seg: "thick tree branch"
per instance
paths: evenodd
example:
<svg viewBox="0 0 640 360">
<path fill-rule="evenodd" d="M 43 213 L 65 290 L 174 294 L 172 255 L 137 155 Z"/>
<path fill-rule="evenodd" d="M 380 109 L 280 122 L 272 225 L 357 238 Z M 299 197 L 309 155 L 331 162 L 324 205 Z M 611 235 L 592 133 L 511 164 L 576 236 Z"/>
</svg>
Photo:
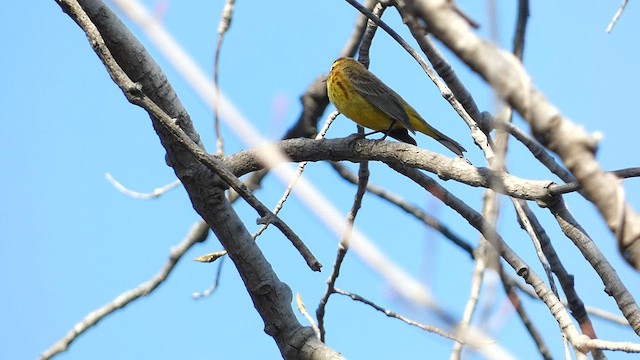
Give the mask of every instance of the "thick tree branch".
<svg viewBox="0 0 640 360">
<path fill-rule="evenodd" d="M 154 126 L 178 177 L 184 185 L 196 210 L 210 226 L 229 254 L 240 274 L 255 306 L 265 323 L 265 331 L 274 338 L 283 356 L 288 359 L 300 358 L 311 359 L 337 359 L 342 357 L 318 341 L 310 328 L 301 326 L 291 307 L 292 294 L 288 286 L 281 282 L 227 200 L 224 193 L 227 186 L 210 168 L 200 163 L 197 157 L 191 150 L 196 147 L 203 151 L 201 146 L 197 145 L 199 138 L 187 116 L 180 117 L 167 114 L 166 109 L 174 109 L 173 101 L 178 102 L 166 78 L 149 55 L 118 19 L 102 2 L 95 0 L 76 1 L 70 0 L 59 0 L 60 5 L 85 32 L 94 49 L 105 65 L 110 75 L 130 101 L 143 107 L 149 112 Z M 117 39 L 118 45 L 113 47 L 122 56 L 117 59 L 110 53 L 112 48 L 105 39 Z M 145 82 L 149 77 L 161 81 L 155 86 L 145 87 Z M 131 79 L 133 72 L 141 77 L 134 79 L 141 84 L 134 83 Z M 164 97 L 170 91 L 174 96 Z"/>
<path fill-rule="evenodd" d="M 316 140 L 298 139 L 285 141 L 273 146 L 278 146 L 295 161 L 307 160 L 312 161 L 329 160 L 338 161 L 347 160 L 351 161 L 374 160 L 382 161 L 393 167 L 399 164 L 422 169 L 433 173 L 445 179 L 452 179 L 477 186 L 490 187 L 494 176 L 500 176 L 507 196 L 527 198 L 521 194 L 537 194 L 541 196 L 538 200 L 548 203 L 554 213 L 560 213 L 558 220 L 563 224 L 563 229 L 601 276 L 609 294 L 614 297 L 624 315 L 637 332 L 640 327 L 640 319 L 635 301 L 615 274 L 614 270 L 591 241 L 586 241 L 584 233 L 564 227 L 569 225 L 565 220 L 569 214 L 556 204 L 562 199 L 549 197 L 547 190 L 549 182 L 541 181 L 533 182 L 516 178 L 507 174 L 493 175 L 487 168 L 475 168 L 466 162 L 454 160 L 440 156 L 407 144 L 347 138 L 348 139 Z M 239 176 L 244 173 L 261 167 L 256 151 L 261 150 L 255 149 L 238 153 L 225 159 L 225 164 Z M 525 192 L 512 190 L 517 188 L 521 189 L 528 188 Z M 613 284 L 610 280 L 616 280 Z"/>
<path fill-rule="evenodd" d="M 385 163 L 402 163 L 408 166 L 427 171 L 437 175 L 444 180 L 454 180 L 476 187 L 491 188 L 497 180 L 503 185 L 503 190 L 506 195 L 527 200 L 543 199 L 549 196 L 547 189 L 553 182 L 544 180 L 525 180 L 503 172 L 493 172 L 489 169 L 481 167 L 477 168 L 469 164 L 464 158 L 450 158 L 407 144 L 388 141 L 367 140 L 354 136 L 346 138 L 340 139 L 312 140 L 308 139 L 296 139 L 286 140 L 269 146 L 276 146 L 286 154 L 292 161 L 348 161 L 357 162 L 367 160 L 381 161 Z M 256 148 L 237 153 L 224 159 L 225 165 L 237 176 L 261 169 L 264 165 L 260 162 L 259 153 L 264 150 L 260 148 Z"/>
</svg>

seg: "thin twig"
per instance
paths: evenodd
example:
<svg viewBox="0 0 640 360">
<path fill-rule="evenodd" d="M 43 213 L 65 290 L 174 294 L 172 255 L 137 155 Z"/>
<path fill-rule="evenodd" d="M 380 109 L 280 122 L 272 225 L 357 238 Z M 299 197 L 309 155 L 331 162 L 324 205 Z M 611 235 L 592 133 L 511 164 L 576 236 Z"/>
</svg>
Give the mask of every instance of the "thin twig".
<svg viewBox="0 0 640 360">
<path fill-rule="evenodd" d="M 440 200 L 457 212 L 485 237 L 516 272 L 520 276 L 524 278 L 526 282 L 532 286 L 548 308 L 558 323 L 560 329 L 569 339 L 573 343 L 577 342 L 580 336 L 572 322 L 569 315 L 560 304 L 559 300 L 547 287 L 539 276 L 505 243 L 497 232 L 494 227 L 487 223 L 483 217 L 461 200 L 450 193 L 435 181 L 422 172 L 420 172 L 403 164 L 386 164 L 389 166 L 404 175 L 410 178 L 430 193 L 437 194 Z"/>
<path fill-rule="evenodd" d="M 372 20 L 368 18 L 366 28 L 359 48 L 358 55 L 358 61 L 368 68 L 370 64 L 369 51 L 374 36 L 379 26 Z M 388 5 L 379 2 L 374 8 L 372 13 L 377 17 L 381 18 Z"/>
<path fill-rule="evenodd" d="M 301 296 L 298 292 L 296 295 L 296 304 L 299 311 L 305 318 L 309 323 L 315 334 L 317 339 L 321 339 L 320 330 L 318 326 L 314 320 L 308 312 Z"/>
<path fill-rule="evenodd" d="M 433 69 L 442 79 L 442 81 L 435 76 L 428 76 L 436 85 L 440 91 L 442 96 L 453 105 L 454 109 L 459 113 L 468 126 L 481 124 L 482 120 L 482 116 L 475 101 L 460 79 L 456 74 L 452 67 L 446 60 L 441 52 L 436 48 L 429 35 L 425 29 L 410 12 L 405 11 L 406 4 L 400 0 L 397 4 L 396 8 L 422 51 L 433 65 Z M 455 99 L 455 102 L 451 102 L 450 99 Z M 462 112 L 458 107 L 463 108 Z"/>
<path fill-rule="evenodd" d="M 622 316 L 620 316 L 604 310 L 590 306 L 585 306 L 585 309 L 589 314 L 599 318 L 613 323 L 619 325 L 623 326 L 628 327 L 630 326 L 628 320 Z"/>
<path fill-rule="evenodd" d="M 623 2 L 615 14 L 612 20 L 608 26 L 606 30 L 607 33 L 610 33 L 620 17 L 624 11 L 626 6 L 628 2 L 628 0 L 623 0 Z"/>
<path fill-rule="evenodd" d="M 480 297 L 480 291 L 484 272 L 486 268 L 486 264 L 484 260 L 484 256 L 477 256 L 475 259 L 475 264 L 471 280 L 470 292 L 469 297 L 464 309 L 462 318 L 457 328 L 463 330 L 469 327 L 474 313 Z M 450 360 L 455 360 L 460 359 L 463 347 L 463 341 L 455 341 L 450 356 Z"/>
<path fill-rule="evenodd" d="M 539 234 L 534 229 L 531 223 L 529 216 L 532 213 L 526 213 L 524 209 L 524 202 L 512 198 L 512 202 L 516 212 L 520 226 L 527 232 L 533 243 L 536 254 L 547 276 L 549 283 L 551 289 L 556 296 L 560 298 L 549 263 L 543 251 Z"/>
<path fill-rule="evenodd" d="M 458 341 L 464 341 L 461 339 L 459 339 L 454 335 L 434 326 L 429 325 L 425 325 L 415 321 L 407 318 L 392 311 L 384 308 L 365 298 L 359 295 L 339 289 L 340 288 L 334 288 L 334 292 L 341 295 L 346 296 L 354 300 L 365 304 L 384 314 L 389 317 L 397 319 L 406 323 L 412 326 L 418 327 L 422 330 L 427 331 L 451 340 Z"/>
<path fill-rule="evenodd" d="M 472 258 L 474 257 L 474 249 L 468 242 L 457 235 L 447 226 L 435 218 L 427 214 L 419 208 L 409 203 L 398 195 L 391 192 L 378 186 L 374 185 L 370 181 L 367 185 L 367 191 L 372 194 L 395 205 L 399 208 L 422 222 L 442 235 L 465 252 Z M 344 179 L 353 184 L 357 184 L 357 177 L 342 164 L 335 162 L 330 162 L 332 168 Z"/>
<path fill-rule="evenodd" d="M 494 340 L 489 338 L 484 334 L 478 330 L 473 328 L 463 329 L 456 329 L 454 334 L 448 333 L 437 327 L 421 324 L 384 308 L 358 295 L 336 288 L 334 292 L 351 298 L 352 300 L 361 302 L 372 307 L 390 317 L 398 319 L 410 325 L 415 326 L 421 329 L 455 341 L 460 341 L 471 346 L 486 358 L 491 359 L 511 359 L 516 358 L 507 352 L 499 348 Z"/>
<path fill-rule="evenodd" d="M 304 161 L 299 164 L 296 172 L 294 177 L 287 186 L 285 191 L 281 198 L 277 203 L 273 210 L 273 214 L 278 214 L 284 205 L 291 193 L 295 185 L 303 174 L 304 170 L 308 163 L 308 161 Z M 326 135 L 331 125 L 336 118 L 340 113 L 334 110 L 328 117 L 320 132 L 315 136 L 315 140 L 323 139 Z M 268 227 L 269 223 L 265 224 L 253 235 L 254 239 L 260 236 Z"/>
<path fill-rule="evenodd" d="M 564 184 L 553 184 L 549 186 L 549 195 L 559 195 L 568 193 L 580 190 L 581 188 L 580 184 L 576 181 L 572 181 L 572 182 Z M 623 179 L 625 178 L 640 177 L 640 168 L 635 167 L 633 168 L 628 168 L 617 170 L 612 171 L 608 173 L 618 176 L 616 177 Z"/>
<path fill-rule="evenodd" d="M 216 136 L 217 154 L 221 156 L 224 152 L 224 140 L 220 129 L 219 108 L 220 101 L 219 70 L 219 59 L 221 51 L 221 48 L 225 33 L 227 32 L 230 27 L 233 15 L 235 0 L 227 0 L 221 14 L 221 18 L 218 27 L 218 39 L 215 52 L 214 61 L 214 85 L 217 91 L 216 90 L 214 101 L 214 128 Z"/>
<path fill-rule="evenodd" d="M 564 359 L 567 360 L 572 360 L 571 355 L 570 349 L 569 342 L 567 338 L 564 334 L 561 334 L 562 338 L 562 342 L 564 351 Z M 580 354 L 582 354 L 584 358 L 584 353 L 576 353 L 577 357 Z M 587 359 L 578 358 L 578 360 L 585 360 Z"/>
<path fill-rule="evenodd" d="M 502 122 L 494 121 L 493 126 L 497 128 L 506 127 L 507 131 L 527 148 L 537 160 L 566 183 L 575 182 L 574 176 L 560 164 L 556 160 L 549 152 L 549 151 L 532 138 L 526 133 L 515 125 L 510 122 Z M 485 114 L 487 118 L 491 118 L 489 115 Z M 577 188 L 571 191 L 577 190 Z"/>
<path fill-rule="evenodd" d="M 192 294 L 192 299 L 200 299 L 205 298 L 210 296 L 218 289 L 221 277 L 222 270 L 225 262 L 223 256 L 218 263 L 218 266 L 213 283 L 209 288 L 203 291 Z"/>
<path fill-rule="evenodd" d="M 340 273 L 341 266 L 347 253 L 349 248 L 349 244 L 355 220 L 362 203 L 369 177 L 368 161 L 364 161 L 359 164 L 358 185 L 354 201 L 347 217 L 347 226 L 343 235 L 340 240 L 337 253 L 332 272 L 327 283 L 327 288 L 316 309 L 316 316 L 318 320 L 318 326 L 320 333 L 320 340 L 324 342 L 326 333 L 324 322 L 325 309 L 331 294 L 335 292 L 335 284 Z M 359 127 L 359 132 L 364 133 L 363 129 Z"/>
<path fill-rule="evenodd" d="M 516 27 L 514 36 L 513 41 L 512 51 L 515 56 L 522 61 L 523 60 L 525 41 L 525 37 L 528 21 L 530 15 L 529 8 L 529 0 L 518 0 L 518 14 L 516 22 Z"/>
<path fill-rule="evenodd" d="M 186 252 L 194 245 L 205 240 L 209 233 L 209 227 L 203 220 L 193 226 L 182 242 L 175 247 L 171 249 L 169 258 L 165 264 L 155 276 L 135 288 L 122 293 L 110 302 L 102 307 L 93 311 L 87 315 L 79 322 L 61 339 L 40 355 L 40 360 L 50 359 L 57 354 L 66 351 L 73 341 L 106 317 L 116 311 L 121 309 L 142 297 L 149 295 L 161 284 L 166 280 L 175 266 Z"/>
<path fill-rule="evenodd" d="M 508 299 L 516 311 L 523 324 L 527 330 L 544 360 L 548 360 L 552 359 L 549 349 L 545 343 L 540 333 L 532 322 L 530 318 L 525 310 L 521 300 L 515 290 L 516 285 L 521 289 L 526 289 L 527 294 L 539 300 L 537 294 L 527 286 L 522 285 L 520 282 L 506 274 L 502 266 L 500 269 L 500 276 L 502 280 L 503 287 Z"/>
<path fill-rule="evenodd" d="M 626 318 L 612 313 L 602 309 L 597 308 L 590 306 L 584 306 L 587 313 L 603 320 L 608 321 L 614 324 L 626 327 L 630 326 Z M 521 291 L 528 296 L 533 299 L 540 300 L 536 293 L 531 288 L 519 281 L 513 278 L 511 278 L 513 284 Z M 569 307 L 567 300 L 561 300 L 564 307 Z"/>
<path fill-rule="evenodd" d="M 382 29 L 386 32 L 404 49 L 413 57 L 417 60 L 421 59 L 420 55 L 393 29 L 372 12 L 363 6 L 355 0 L 346 0 L 346 1 Z M 426 65 L 423 59 L 421 63 Z"/>
<path fill-rule="evenodd" d="M 142 193 L 131 190 L 127 188 L 115 179 L 110 173 L 106 173 L 105 176 L 106 180 L 114 186 L 118 190 L 122 193 L 126 195 L 137 199 L 141 199 L 145 200 L 158 198 L 171 190 L 181 185 L 180 179 L 175 181 L 160 188 L 155 188 L 152 192 L 148 193 Z"/>
</svg>

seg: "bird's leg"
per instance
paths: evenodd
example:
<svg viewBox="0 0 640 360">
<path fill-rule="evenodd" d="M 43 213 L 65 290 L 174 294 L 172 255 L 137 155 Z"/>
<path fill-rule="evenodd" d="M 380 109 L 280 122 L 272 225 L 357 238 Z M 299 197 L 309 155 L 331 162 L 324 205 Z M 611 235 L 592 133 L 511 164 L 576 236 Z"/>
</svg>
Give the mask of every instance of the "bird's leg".
<svg viewBox="0 0 640 360">
<path fill-rule="evenodd" d="M 389 133 L 392 129 L 395 124 L 395 122 L 397 121 L 393 120 L 390 126 L 385 130 L 377 130 L 364 134 L 365 137 L 371 135 L 379 133 L 384 133 L 384 136 L 378 141 L 382 141 L 386 139 L 389 135 Z"/>
<path fill-rule="evenodd" d="M 389 135 L 389 133 L 392 129 L 396 122 L 396 120 L 393 120 L 388 128 L 384 131 L 384 135 L 380 140 L 380 141 L 384 141 Z"/>
<path fill-rule="evenodd" d="M 368 132 L 370 133 L 366 133 L 362 136 L 366 137 L 370 135 L 376 134 L 382 132 L 382 130 L 375 130 L 377 131 Z"/>
<path fill-rule="evenodd" d="M 384 136 L 380 139 L 377 141 L 384 141 L 389 135 L 389 133 L 392 129 L 396 122 L 396 120 L 394 120 L 390 123 L 392 124 L 385 130 L 377 130 L 367 133 L 364 134 L 364 137 L 368 137 L 367 136 L 379 133 L 384 133 Z"/>
</svg>

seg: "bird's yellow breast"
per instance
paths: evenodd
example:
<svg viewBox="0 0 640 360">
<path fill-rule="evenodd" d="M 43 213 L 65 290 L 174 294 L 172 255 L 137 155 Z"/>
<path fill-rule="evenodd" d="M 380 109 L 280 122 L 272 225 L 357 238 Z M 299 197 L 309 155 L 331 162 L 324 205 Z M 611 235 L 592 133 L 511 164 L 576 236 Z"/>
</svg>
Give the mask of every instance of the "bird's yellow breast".
<svg viewBox="0 0 640 360">
<path fill-rule="evenodd" d="M 360 125 L 373 130 L 388 130 L 393 120 L 387 115 L 376 107 L 372 105 L 355 91 L 349 79 L 341 72 L 335 68 L 332 69 L 327 81 L 327 88 L 329 99 L 341 113 Z M 402 128 L 401 124 L 395 122 L 393 128 Z"/>
</svg>

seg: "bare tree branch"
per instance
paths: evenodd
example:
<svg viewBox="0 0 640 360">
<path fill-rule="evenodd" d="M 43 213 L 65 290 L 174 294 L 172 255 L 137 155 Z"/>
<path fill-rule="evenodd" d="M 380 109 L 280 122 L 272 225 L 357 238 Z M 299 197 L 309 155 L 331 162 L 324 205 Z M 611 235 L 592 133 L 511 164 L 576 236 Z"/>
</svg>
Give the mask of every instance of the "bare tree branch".
<svg viewBox="0 0 640 360">
<path fill-rule="evenodd" d="M 601 279 L 604 286 L 604 290 L 609 296 L 613 297 L 618 307 L 636 334 L 640 335 L 640 309 L 636 301 L 617 274 L 615 270 L 594 242 L 574 218 L 566 206 L 562 197 L 554 197 L 551 201 L 545 204 L 549 209 L 555 218 L 564 234 L 573 242 L 593 268 Z"/>
<path fill-rule="evenodd" d="M 468 242 L 457 235 L 447 226 L 435 218 L 427 214 L 418 207 L 411 204 L 397 195 L 389 191 L 367 182 L 367 191 L 397 206 L 404 211 L 413 216 L 428 226 L 441 234 L 473 258 L 473 248 Z M 330 164 L 342 178 L 353 184 L 358 184 L 357 177 L 349 171 L 346 167 L 339 163 L 333 162 Z"/>
<path fill-rule="evenodd" d="M 542 145 L 559 155 L 565 165 L 581 185 L 586 198 L 595 204 L 611 231 L 618 238 L 620 252 L 628 263 L 640 271 L 640 218 L 633 208 L 625 202 L 621 185 L 614 176 L 603 171 L 595 158 L 598 136 L 589 135 L 580 127 L 569 120 L 536 89 L 522 66 L 515 57 L 480 39 L 445 0 L 408 1 L 409 6 L 429 25 L 430 31 L 462 60 L 485 79 L 507 103 L 511 106 L 531 125 L 533 133 Z"/>
<path fill-rule="evenodd" d="M 366 299 L 359 295 L 345 291 L 341 289 L 335 288 L 334 291 L 336 293 L 350 298 L 355 301 L 363 303 L 371 307 L 380 312 L 384 313 L 387 317 L 395 318 L 408 324 L 419 328 L 422 330 L 430 332 L 448 339 L 462 341 L 461 339 L 457 339 L 454 334 L 450 334 L 441 329 L 434 326 L 426 325 L 417 322 L 407 318 L 392 311 L 384 308 L 376 304 L 371 301 Z"/>
<path fill-rule="evenodd" d="M 152 192 L 148 193 L 143 193 L 134 191 L 127 188 L 119 182 L 108 172 L 105 176 L 106 180 L 114 186 L 117 190 L 126 195 L 138 199 L 155 199 L 176 188 L 180 186 L 181 182 L 177 180 L 160 188 L 155 188 Z"/>
<path fill-rule="evenodd" d="M 516 311 L 520 319 L 530 335 L 542 357 L 546 360 L 551 360 L 552 356 L 539 331 L 533 323 L 530 317 L 525 310 L 521 300 L 515 290 L 515 287 L 520 284 L 508 275 L 506 273 L 503 267 L 501 266 L 500 271 L 500 275 L 505 292 L 510 302 Z M 529 288 L 524 286 L 519 287 L 529 295 L 531 295 L 538 299 L 537 294 Z"/>
<path fill-rule="evenodd" d="M 221 18 L 218 27 L 218 38 L 214 58 L 214 85 L 216 89 L 220 89 L 219 82 L 219 61 L 223 39 L 225 34 L 229 30 L 233 16 L 234 10 L 235 0 L 227 0 L 221 14 Z M 215 102 L 214 111 L 214 128 L 216 136 L 216 143 L 217 149 L 216 154 L 221 155 L 224 153 L 224 140 L 220 128 L 219 109 L 220 97 L 220 93 L 218 90 L 215 95 L 214 104 Z"/>
<path fill-rule="evenodd" d="M 360 210 L 368 181 L 370 173 L 369 172 L 368 161 L 364 161 L 359 164 L 358 183 L 356 192 L 352 206 L 347 216 L 347 226 L 344 234 L 341 238 L 338 245 L 338 249 L 332 272 L 327 283 L 327 288 L 319 303 L 316 313 L 321 341 L 325 342 L 326 331 L 324 325 L 324 319 L 325 309 L 330 296 L 335 292 L 335 284 L 339 276 L 341 267 L 349 248 L 349 241 L 352 234 L 352 230 L 359 210 Z"/>
<path fill-rule="evenodd" d="M 458 329 L 466 329 L 471 325 L 472 318 L 480 298 L 480 292 L 484 273 L 486 269 L 485 256 L 476 256 L 474 269 L 471 277 L 470 294 L 464 309 L 462 318 L 458 325 Z M 461 359 L 464 342 L 459 340 L 456 340 L 453 345 L 450 357 L 451 360 L 457 360 Z"/>
<path fill-rule="evenodd" d="M 406 144 L 362 139 L 358 137 L 328 140 L 293 139 L 262 147 L 265 141 L 241 116 L 240 125 L 230 125 L 238 135 L 241 128 L 249 128 L 248 144 L 259 147 L 222 157 L 222 138 L 218 137 L 218 156 L 207 153 L 187 113 L 159 67 L 107 7 L 98 0 L 56 0 L 82 29 L 111 77 L 130 102 L 145 109 L 166 152 L 166 161 L 183 184 L 197 213 L 205 220 L 198 225 L 205 234 L 210 226 L 233 261 L 264 324 L 265 332 L 274 339 L 284 359 L 339 359 L 343 357 L 319 340 L 325 338 L 324 313 L 329 296 L 337 292 L 391 315 L 398 315 L 354 294 L 337 289 L 335 285 L 349 246 L 405 299 L 430 310 L 455 331 L 449 336 L 457 342 L 450 357 L 459 359 L 464 343 L 474 346 L 484 355 L 511 356 L 471 325 L 479 298 L 493 295 L 481 287 L 486 268 L 499 270 L 507 295 L 544 358 L 552 356 L 513 289 L 513 283 L 544 303 L 558 324 L 568 357 L 571 346 L 577 359 L 585 359 L 590 351 L 596 360 L 605 359 L 604 350 L 639 352 L 640 344 L 599 340 L 588 315 L 589 311 L 576 292 L 573 281 L 545 231 L 525 200 L 534 200 L 542 207 L 548 207 L 566 236 L 570 238 L 601 279 L 633 330 L 640 335 L 640 309 L 611 265 L 567 209 L 561 194 L 577 191 L 596 206 L 614 236 L 625 259 L 640 271 L 640 218 L 627 202 L 620 178 L 640 175 L 639 169 L 626 169 L 613 174 L 604 172 L 595 158 L 598 136 L 590 136 L 561 114 L 531 83 L 521 63 L 529 2 L 520 0 L 512 56 L 479 39 L 469 28 L 473 25 L 452 0 L 425 0 L 367 1 L 363 8 L 356 0 L 346 0 L 362 13 L 342 54 L 352 56 L 359 47 L 361 60 L 368 63 L 368 51 L 379 25 L 413 56 L 470 129 L 471 135 L 489 163 L 488 167 L 476 167 L 464 158 L 450 158 Z M 320 263 L 277 213 L 296 183 L 291 166 L 275 166 L 288 162 L 300 162 L 299 175 L 307 162 L 328 160 L 361 163 L 359 180 L 351 174 L 342 175 L 359 186 L 345 228 L 343 216 L 303 178 L 296 187 L 301 199 L 341 240 L 325 294 L 317 308 L 318 326 L 309 316 L 300 298 L 297 304 L 312 326 L 302 326 L 293 312 L 291 290 L 277 276 L 225 196 L 229 186 L 259 212 L 258 224 L 275 224 L 295 246 L 312 269 L 319 270 Z M 428 289 L 390 260 L 353 225 L 365 191 L 370 191 L 438 229 L 471 255 L 476 264 L 467 304 L 458 324 L 458 315 L 439 305 Z M 387 190 L 368 184 L 368 161 L 380 161 L 434 195 L 477 230 L 481 238 L 476 250 L 416 207 Z M 496 229 L 502 194 L 511 197 L 519 222 L 534 242 L 540 261 L 548 272 L 548 285 L 505 242 Z M 430 38 L 438 39 L 488 82 L 508 105 L 495 118 L 487 112 L 480 112 L 472 96 Z M 112 312 L 152 291 L 167 278 L 181 255 L 173 254 L 159 275 L 86 317 L 73 330 L 41 356 L 47 359 L 64 350 L 82 333 Z M 551 179 L 529 180 L 508 174 L 505 164 L 509 133 L 524 144 L 542 164 L 566 183 L 556 185 Z M 314 136 L 318 120 L 328 104 L 324 77 L 319 77 L 302 97 L 303 110 L 298 121 L 284 137 Z M 268 170 L 291 184 L 273 212 L 255 197 L 250 189 L 257 188 Z M 486 189 L 482 215 L 426 174 L 434 173 L 442 180 Z M 387 6 L 394 6 L 431 64 L 434 70 L 380 17 Z M 225 122 L 236 109 L 217 90 L 217 86 L 203 90 L 209 104 L 216 94 L 216 130 L 219 134 L 218 107 Z M 510 123 L 513 108 L 530 124 L 535 140 Z M 215 71 L 217 85 L 219 48 L 231 17 L 227 11 L 221 20 Z M 568 307 L 579 325 L 578 329 L 560 300 L 555 284 L 554 275 L 566 294 Z M 505 274 L 500 256 L 528 285 Z M 121 191 L 142 197 L 156 194 L 136 194 L 114 181 Z M 238 177 L 255 171 L 247 186 Z M 556 163 L 550 152 L 558 154 L 563 164 Z M 421 324 L 402 318 L 405 322 L 424 328 Z M 227 0 L 227 10 L 235 0 Z M 489 136 L 496 129 L 494 140 Z"/>
<path fill-rule="evenodd" d="M 550 286 L 559 299 L 559 297 L 551 271 L 557 276 L 561 286 L 567 298 L 568 305 L 571 311 L 572 316 L 578 321 L 582 333 L 593 339 L 597 338 L 596 331 L 574 286 L 574 277 L 568 273 L 557 254 L 550 239 L 535 215 L 524 201 L 513 199 L 512 202 L 518 214 L 521 225 L 529 234 L 536 245 L 536 250 L 543 253 L 539 256 L 542 260 L 543 266 L 548 273 Z M 593 355 L 595 359 L 606 359 L 604 353 L 598 349 L 594 349 Z"/>
<path fill-rule="evenodd" d="M 104 4 L 98 1 L 82 0 L 82 7 L 76 0 L 58 1 L 64 10 L 84 30 L 98 55 L 105 65 L 111 77 L 121 88 L 128 100 L 143 107 L 151 116 L 152 122 L 167 153 L 170 162 L 186 189 L 196 210 L 214 231 L 238 269 L 255 306 L 265 323 L 265 331 L 274 338 L 284 358 L 309 358 L 322 354 L 326 358 L 337 359 L 342 357 L 318 341 L 310 328 L 302 326 L 297 320 L 291 306 L 292 294 L 287 285 L 281 282 L 224 196 L 226 186 L 216 174 L 225 174 L 220 161 L 208 157 L 201 146 L 191 139 L 200 140 L 187 118 L 167 115 L 163 107 L 165 103 L 172 109 L 171 101 L 177 99 L 160 96 L 157 92 L 164 88 L 170 89 L 169 83 L 147 53 Z M 143 80 L 150 77 L 164 81 L 156 87 L 148 87 L 131 82 L 130 72 L 145 76 L 133 78 Z M 118 60 L 111 55 L 110 48 L 103 39 L 128 40 L 117 47 L 122 57 Z M 203 156 L 208 166 L 202 165 L 198 159 Z M 162 105 L 158 105 L 147 94 L 151 94 Z M 145 63 L 140 62 L 141 58 L 145 59 Z"/>
<path fill-rule="evenodd" d="M 312 140 L 308 139 L 290 139 L 265 147 L 278 147 L 293 161 L 348 161 L 357 162 L 366 160 L 379 161 L 389 164 L 394 163 L 403 163 L 408 166 L 427 171 L 437 175 L 441 180 L 454 180 L 475 187 L 490 188 L 497 180 L 504 185 L 504 194 L 517 198 L 528 200 L 546 199 L 549 195 L 547 188 L 553 183 L 549 180 L 532 180 L 522 179 L 503 172 L 494 172 L 487 168 L 471 166 L 465 159 L 457 158 L 449 158 L 409 144 L 393 142 L 361 139 L 358 135 L 346 138 L 338 139 Z M 263 146 L 236 153 L 224 159 L 225 165 L 237 176 L 261 169 L 264 165 L 259 161 L 259 153 L 265 151 Z"/>
<path fill-rule="evenodd" d="M 607 33 L 610 33 L 617 22 L 624 11 L 628 2 L 628 0 L 623 0 L 622 4 L 616 12 L 613 18 L 608 26 L 606 30 Z"/>
<path fill-rule="evenodd" d="M 193 245 L 206 239 L 209 232 L 209 228 L 206 222 L 201 221 L 194 225 L 183 241 L 171 250 L 168 261 L 154 277 L 136 287 L 121 294 L 104 306 L 90 313 L 73 327 L 65 336 L 40 355 L 41 360 L 50 359 L 61 352 L 65 352 L 72 343 L 80 336 L 106 317 L 123 308 L 138 299 L 152 293 L 158 286 L 164 282 L 182 257 Z"/>
</svg>

